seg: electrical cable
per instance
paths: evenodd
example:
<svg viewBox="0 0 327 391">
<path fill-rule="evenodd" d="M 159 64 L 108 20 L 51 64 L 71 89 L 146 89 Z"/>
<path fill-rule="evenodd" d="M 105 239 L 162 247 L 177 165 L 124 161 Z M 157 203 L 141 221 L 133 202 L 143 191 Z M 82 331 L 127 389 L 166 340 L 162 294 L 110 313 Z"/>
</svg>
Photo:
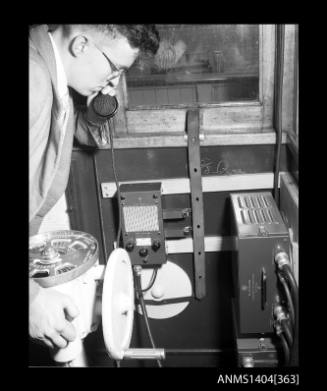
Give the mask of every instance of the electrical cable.
<svg viewBox="0 0 327 391">
<path fill-rule="evenodd" d="M 274 176 L 274 197 L 277 205 L 279 205 L 279 197 L 278 188 L 280 165 L 280 160 L 282 137 L 282 104 L 283 82 L 284 54 L 284 42 L 285 32 L 284 25 L 276 25 L 276 38 L 275 75 L 274 102 L 274 124 L 276 131 L 276 143 L 277 147 L 276 152 Z"/>
<path fill-rule="evenodd" d="M 112 131 L 111 126 L 107 125 L 109 129 L 109 134 L 111 151 L 111 155 L 112 159 L 111 158 L 113 172 L 117 191 L 118 204 L 119 210 L 119 222 L 116 240 L 117 247 L 119 247 L 121 232 L 122 210 L 120 200 L 121 200 L 120 191 L 117 174 L 115 160 L 114 144 Z M 136 275 L 136 288 L 138 292 L 139 299 L 144 316 L 146 327 L 151 344 L 155 350 L 155 346 L 150 328 L 146 309 L 143 297 L 143 292 L 149 290 L 153 285 L 157 276 L 157 272 L 158 268 L 155 268 L 149 285 L 146 289 L 142 291 L 140 279 L 140 276 Z M 157 360 L 158 366 L 162 367 L 160 360 Z M 116 366 L 120 367 L 119 361 L 115 361 Z"/>
<path fill-rule="evenodd" d="M 288 321 L 287 319 L 282 319 L 281 322 L 281 326 L 287 342 L 290 349 L 292 349 L 293 343 L 293 336 L 289 326 Z"/>
<path fill-rule="evenodd" d="M 144 289 L 142 289 L 142 292 L 145 292 L 151 289 L 155 282 L 157 276 L 158 268 L 159 267 L 155 267 L 149 283 L 148 287 Z"/>
<path fill-rule="evenodd" d="M 285 337 L 283 334 L 279 334 L 280 340 L 282 345 L 284 356 L 284 365 L 287 366 L 288 366 L 290 359 L 290 350 Z"/>
<path fill-rule="evenodd" d="M 117 191 L 117 195 L 119 212 L 119 221 L 117 233 L 116 242 L 117 247 L 119 247 L 121 232 L 122 211 L 120 200 L 121 199 L 120 192 L 119 184 L 117 175 L 115 159 L 114 144 L 113 136 L 111 127 L 108 123 L 109 133 L 111 152 L 111 158 L 113 173 L 115 181 Z M 108 122 L 111 121 L 110 119 Z"/>
<path fill-rule="evenodd" d="M 295 323 L 294 332 L 294 341 L 291 354 L 291 361 L 294 365 L 297 363 L 298 349 L 297 343 L 298 339 L 298 334 L 299 312 L 299 304 L 298 287 L 291 268 L 289 264 L 284 264 L 279 271 L 285 279 L 290 288 L 293 304 L 295 311 L 295 316 L 294 325 Z"/>
<path fill-rule="evenodd" d="M 157 349 L 156 348 L 152 335 L 149 323 L 148 318 L 146 307 L 144 301 L 143 294 L 141 286 L 141 277 L 139 274 L 135 273 L 136 290 L 137 290 L 139 302 L 140 302 L 143 314 L 148 335 L 149 338 L 153 349 Z M 158 360 L 157 359 L 157 363 L 159 367 L 162 367 L 162 363 Z"/>
<path fill-rule="evenodd" d="M 114 144 L 111 126 L 110 127 L 109 121 L 111 122 L 111 119 L 105 123 L 109 130 L 109 135 L 111 151 L 111 158 L 112 168 L 116 186 L 117 191 L 117 195 L 119 212 L 119 221 L 116 240 L 116 246 L 119 247 L 119 243 L 121 234 L 121 228 L 122 214 L 120 200 L 120 192 L 118 179 L 117 174 L 115 161 Z M 119 360 L 115 360 L 115 365 L 118 368 L 122 367 L 121 366 Z"/>
<path fill-rule="evenodd" d="M 289 312 L 290 318 L 291 323 L 293 332 L 294 334 L 295 324 L 295 311 L 292 297 L 287 283 L 284 277 L 279 273 L 278 272 L 278 277 L 284 289 L 284 290 L 286 297 L 287 303 L 287 307 Z"/>
<path fill-rule="evenodd" d="M 286 264 L 281 267 L 280 272 L 285 278 L 287 282 L 290 286 L 290 289 L 295 307 L 295 309 L 297 309 L 298 299 L 298 289 L 296 281 L 291 268 L 289 264 Z"/>
<path fill-rule="evenodd" d="M 290 291 L 292 307 L 294 310 L 294 325 L 296 326 L 298 322 L 298 287 L 291 269 L 289 265 L 286 264 L 282 266 L 282 267 L 278 273 L 280 279 L 283 284 L 283 278 L 286 283 L 285 286 L 289 287 L 289 290 L 286 288 L 285 292 Z"/>
</svg>

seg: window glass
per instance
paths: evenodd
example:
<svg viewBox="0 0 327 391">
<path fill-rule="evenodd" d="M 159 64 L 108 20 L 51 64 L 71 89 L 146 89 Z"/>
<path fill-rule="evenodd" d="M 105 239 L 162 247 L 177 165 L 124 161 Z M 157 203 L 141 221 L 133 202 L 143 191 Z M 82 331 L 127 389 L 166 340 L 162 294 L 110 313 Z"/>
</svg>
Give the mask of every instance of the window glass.
<svg viewBox="0 0 327 391">
<path fill-rule="evenodd" d="M 252 100 L 258 100 L 259 88 L 259 25 L 174 25 L 157 25 L 161 39 L 159 50 L 154 58 L 140 58 L 127 73 L 128 108 L 143 106 L 154 106 L 202 104 Z"/>
</svg>

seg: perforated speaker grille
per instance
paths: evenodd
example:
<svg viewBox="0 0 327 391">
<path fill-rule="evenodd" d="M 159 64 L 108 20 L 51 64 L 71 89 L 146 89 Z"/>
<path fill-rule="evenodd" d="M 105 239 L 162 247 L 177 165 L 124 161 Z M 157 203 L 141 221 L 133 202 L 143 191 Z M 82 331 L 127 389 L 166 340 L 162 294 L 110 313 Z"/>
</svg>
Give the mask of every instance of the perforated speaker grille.
<svg viewBox="0 0 327 391">
<path fill-rule="evenodd" d="M 238 202 L 239 206 L 242 210 L 241 209 L 242 224 L 262 224 L 266 223 L 271 224 L 271 223 L 278 224 L 279 222 L 276 217 L 274 209 L 272 204 L 268 197 L 263 194 L 251 194 L 243 196 L 238 196 Z"/>
<path fill-rule="evenodd" d="M 93 108 L 96 114 L 101 116 L 104 117 L 110 117 L 114 115 L 118 107 L 118 102 L 115 96 L 105 95 L 104 95 L 100 93 L 94 98 L 93 103 Z"/>
<path fill-rule="evenodd" d="M 123 212 L 125 227 L 126 232 L 146 232 L 159 231 L 158 210 L 157 206 L 153 205 L 147 206 L 127 206 L 123 208 Z"/>
</svg>

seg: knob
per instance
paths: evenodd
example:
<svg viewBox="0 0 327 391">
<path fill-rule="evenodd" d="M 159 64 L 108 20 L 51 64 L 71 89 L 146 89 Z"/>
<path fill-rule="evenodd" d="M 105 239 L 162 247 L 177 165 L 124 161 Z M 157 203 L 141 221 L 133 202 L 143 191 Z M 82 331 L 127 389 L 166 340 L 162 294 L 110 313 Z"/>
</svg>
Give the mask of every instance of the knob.
<svg viewBox="0 0 327 391">
<path fill-rule="evenodd" d="M 134 248 L 134 243 L 131 241 L 130 241 L 126 243 L 125 247 L 128 252 L 131 252 Z"/>
<path fill-rule="evenodd" d="M 153 241 L 152 245 L 152 249 L 155 251 L 157 251 L 160 247 L 161 246 L 160 241 L 156 240 L 154 241 Z"/>
<path fill-rule="evenodd" d="M 142 257 L 146 257 L 148 254 L 148 249 L 144 248 L 141 248 L 139 251 L 139 255 Z"/>
</svg>

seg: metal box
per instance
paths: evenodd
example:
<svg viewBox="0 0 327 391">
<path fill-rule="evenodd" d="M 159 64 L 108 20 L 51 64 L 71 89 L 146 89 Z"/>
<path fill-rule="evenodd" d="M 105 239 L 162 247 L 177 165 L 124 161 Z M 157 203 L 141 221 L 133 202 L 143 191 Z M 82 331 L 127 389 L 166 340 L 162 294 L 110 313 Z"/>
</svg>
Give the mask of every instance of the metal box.
<svg viewBox="0 0 327 391">
<path fill-rule="evenodd" d="M 237 250 L 233 259 L 233 271 L 235 294 L 234 307 L 236 318 L 238 334 L 273 333 L 273 306 L 276 301 L 277 291 L 277 277 L 274 259 L 276 252 L 280 248 L 287 252 L 289 248 L 289 235 L 273 197 L 269 192 L 253 192 L 249 193 L 235 193 L 231 195 L 232 210 Z"/>
<path fill-rule="evenodd" d="M 135 184 L 121 184 L 120 191 L 122 214 L 122 225 L 123 243 L 125 248 L 129 253 L 133 265 L 138 264 L 144 266 L 159 265 L 166 262 L 165 241 L 163 226 L 161 196 L 161 183 L 139 183 Z"/>
</svg>

